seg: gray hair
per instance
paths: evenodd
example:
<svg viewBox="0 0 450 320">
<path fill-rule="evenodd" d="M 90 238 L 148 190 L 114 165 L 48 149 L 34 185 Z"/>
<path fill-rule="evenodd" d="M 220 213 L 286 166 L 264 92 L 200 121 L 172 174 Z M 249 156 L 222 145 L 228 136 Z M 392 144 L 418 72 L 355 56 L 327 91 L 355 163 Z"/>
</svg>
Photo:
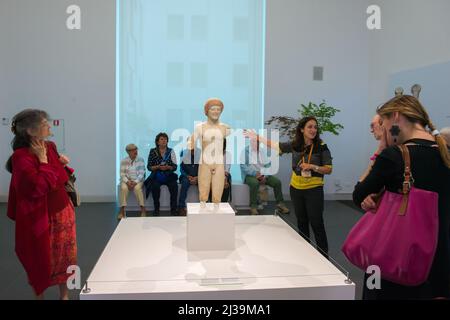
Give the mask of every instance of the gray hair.
<svg viewBox="0 0 450 320">
<path fill-rule="evenodd" d="M 448 146 L 450 147 L 450 127 L 446 127 L 442 129 L 441 128 L 440 133 L 441 135 L 445 140 Z"/>
<path fill-rule="evenodd" d="M 127 145 L 125 149 L 127 152 L 130 151 L 134 149 L 138 149 L 136 145 L 132 143 L 131 143 Z"/>
<path fill-rule="evenodd" d="M 49 116 L 45 111 L 37 109 L 26 109 L 16 114 L 12 119 L 11 130 L 14 135 L 14 137 L 11 143 L 12 148 L 14 151 L 20 148 L 27 147 L 31 145 L 32 138 L 28 132 L 29 129 L 33 130 L 37 130 L 41 124 L 42 120 L 46 119 L 48 120 Z M 12 158 L 10 157 L 6 163 L 6 167 L 7 171 L 12 172 Z"/>
</svg>

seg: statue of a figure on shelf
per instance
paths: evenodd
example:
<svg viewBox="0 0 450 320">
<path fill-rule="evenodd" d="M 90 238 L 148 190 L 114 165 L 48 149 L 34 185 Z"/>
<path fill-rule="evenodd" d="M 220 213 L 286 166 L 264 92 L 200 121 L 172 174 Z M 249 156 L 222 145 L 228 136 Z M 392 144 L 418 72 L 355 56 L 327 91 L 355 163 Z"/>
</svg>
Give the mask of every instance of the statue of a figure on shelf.
<svg viewBox="0 0 450 320">
<path fill-rule="evenodd" d="M 413 96 L 417 99 L 421 98 L 420 97 L 420 93 L 422 89 L 422 87 L 418 84 L 416 84 L 411 87 L 411 92 Z"/>
<path fill-rule="evenodd" d="M 198 179 L 199 197 L 201 208 L 205 208 L 209 195 L 211 189 L 212 191 L 212 201 L 215 205 L 215 209 L 218 209 L 221 199 L 224 187 L 225 176 L 224 167 L 224 153 L 223 151 L 224 141 L 230 133 L 230 127 L 220 122 L 220 117 L 224 108 L 223 102 L 217 98 L 212 98 L 207 100 L 204 106 L 204 112 L 207 117 L 207 121 L 201 123 L 196 126 L 189 145 L 189 149 L 193 150 L 200 140 L 201 154 L 199 168 Z"/>
<path fill-rule="evenodd" d="M 402 96 L 404 92 L 404 89 L 401 87 L 397 87 L 395 90 L 395 96 Z"/>
<path fill-rule="evenodd" d="M 414 84 L 411 88 L 411 94 L 417 99 L 421 98 L 420 97 L 420 94 L 422 89 L 421 85 L 418 84 Z M 395 90 L 395 96 L 402 96 L 404 93 L 404 89 L 401 87 L 397 87 Z"/>
</svg>

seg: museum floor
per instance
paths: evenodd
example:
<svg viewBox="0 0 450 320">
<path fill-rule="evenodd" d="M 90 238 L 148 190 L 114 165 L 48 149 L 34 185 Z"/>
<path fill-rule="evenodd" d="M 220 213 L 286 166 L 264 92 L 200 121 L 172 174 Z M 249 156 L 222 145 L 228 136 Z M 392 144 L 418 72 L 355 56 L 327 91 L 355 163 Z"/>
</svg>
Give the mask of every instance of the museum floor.
<svg viewBox="0 0 450 320">
<path fill-rule="evenodd" d="M 82 273 L 82 284 L 89 275 L 115 229 L 117 225 L 116 215 L 117 209 L 115 203 L 84 203 L 77 211 L 78 264 Z M 0 300 L 7 299 L 33 299 L 32 291 L 27 283 L 26 275 L 14 252 L 14 224 L 6 216 L 6 204 L 0 203 L 0 284 Z M 348 263 L 342 254 L 340 249 L 347 233 L 361 215 L 349 201 L 326 201 L 324 215 L 330 250 L 330 256 L 344 269 L 350 272 L 350 277 L 356 284 L 356 296 L 358 300 L 361 296 L 363 273 Z M 286 222 L 296 229 L 296 219 L 294 213 L 282 215 Z M 58 299 L 58 293 L 57 288 L 50 288 L 46 293 L 46 299 Z M 262 214 L 274 214 L 274 204 L 269 204 Z M 79 290 L 70 291 L 70 299 L 78 299 Z M 247 210 L 239 210 L 238 215 L 250 214 Z M 162 212 L 161 217 L 169 213 Z M 292 205 L 288 202 L 288 206 L 292 209 Z"/>
</svg>

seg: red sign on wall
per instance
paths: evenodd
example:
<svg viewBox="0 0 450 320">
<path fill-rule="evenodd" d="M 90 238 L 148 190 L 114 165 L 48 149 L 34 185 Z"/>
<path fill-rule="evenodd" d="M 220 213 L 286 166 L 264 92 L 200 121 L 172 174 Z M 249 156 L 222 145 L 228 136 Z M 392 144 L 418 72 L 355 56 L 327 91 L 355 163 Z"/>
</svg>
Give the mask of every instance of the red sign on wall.
<svg viewBox="0 0 450 320">
<path fill-rule="evenodd" d="M 51 119 L 51 121 L 49 121 L 52 125 L 51 131 L 53 136 L 49 139 L 52 141 L 57 145 L 59 151 L 64 152 L 65 152 L 65 123 L 64 119 Z"/>
</svg>

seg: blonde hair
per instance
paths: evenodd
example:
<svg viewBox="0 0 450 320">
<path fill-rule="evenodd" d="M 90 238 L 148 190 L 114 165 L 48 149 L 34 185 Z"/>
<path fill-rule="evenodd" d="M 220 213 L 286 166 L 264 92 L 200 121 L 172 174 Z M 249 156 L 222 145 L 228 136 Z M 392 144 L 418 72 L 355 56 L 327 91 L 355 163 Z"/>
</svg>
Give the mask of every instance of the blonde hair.
<svg viewBox="0 0 450 320">
<path fill-rule="evenodd" d="M 450 127 L 446 127 L 440 130 L 441 136 L 443 136 L 446 141 L 448 146 L 450 147 Z"/>
<path fill-rule="evenodd" d="M 393 113 L 398 112 L 407 118 L 412 123 L 418 123 L 425 128 L 429 127 L 430 133 L 435 133 L 436 129 L 423 105 L 419 101 L 417 98 L 409 95 L 404 95 L 395 97 L 387 102 L 378 109 L 377 113 L 381 116 L 391 117 Z M 445 139 L 438 133 L 435 138 L 438 145 L 441 157 L 446 166 L 450 169 L 450 157 Z"/>
</svg>

